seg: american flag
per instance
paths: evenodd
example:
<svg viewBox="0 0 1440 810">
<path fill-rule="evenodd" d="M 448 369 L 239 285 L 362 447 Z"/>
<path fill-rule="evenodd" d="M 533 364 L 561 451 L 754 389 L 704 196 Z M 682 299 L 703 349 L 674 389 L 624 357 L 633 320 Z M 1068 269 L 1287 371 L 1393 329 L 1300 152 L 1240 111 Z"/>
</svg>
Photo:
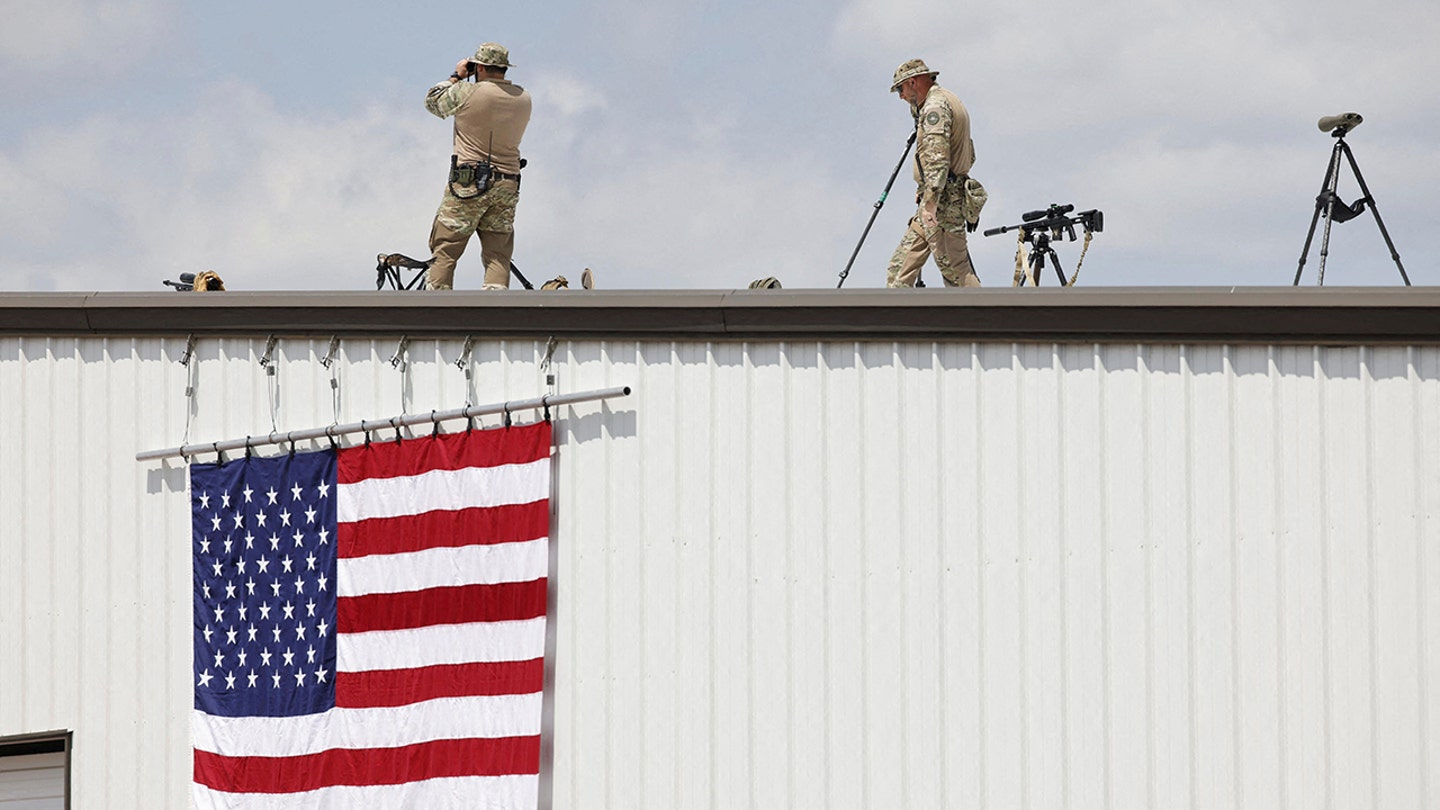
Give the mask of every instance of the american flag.
<svg viewBox="0 0 1440 810">
<path fill-rule="evenodd" d="M 194 805 L 203 808 L 535 808 L 538 798 L 549 540 L 550 424 L 373 443 L 352 448 L 191 465 L 194 571 Z"/>
</svg>

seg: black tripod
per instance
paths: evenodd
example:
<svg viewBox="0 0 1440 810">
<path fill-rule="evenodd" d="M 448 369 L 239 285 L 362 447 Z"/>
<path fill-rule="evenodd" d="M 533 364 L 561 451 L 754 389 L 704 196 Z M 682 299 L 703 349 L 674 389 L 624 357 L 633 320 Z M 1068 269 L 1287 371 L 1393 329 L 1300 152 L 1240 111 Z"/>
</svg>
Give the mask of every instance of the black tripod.
<svg viewBox="0 0 1440 810">
<path fill-rule="evenodd" d="M 1047 255 L 1055 270 L 1061 286 L 1068 286 L 1064 273 L 1054 249 L 1051 245 L 1051 233 L 1043 230 L 1037 233 L 1026 235 L 1025 241 L 1032 243 L 1032 248 L 1028 257 L 1028 261 L 1033 272 L 1034 286 L 1040 286 L 1042 272 L 1045 266 Z M 1020 286 L 1025 285 L 1022 278 Z"/>
<path fill-rule="evenodd" d="M 1293 285 L 1298 287 L 1318 221 L 1323 213 L 1325 220 L 1320 257 L 1318 284 L 1323 287 L 1325 266 L 1332 222 L 1346 222 L 1360 215 L 1368 204 L 1406 287 L 1411 284 L 1366 183 L 1345 137 L 1348 131 L 1361 123 L 1359 114 L 1350 113 L 1321 119 L 1319 126 L 1325 132 L 1333 127 L 1332 137 L 1336 138 L 1320 194 L 1316 197 L 1316 206 L 1299 261 Z M 1348 205 L 1342 201 L 1336 191 L 1338 182 L 1342 152 L 1347 160 L 1364 196 Z"/>
<path fill-rule="evenodd" d="M 916 139 L 916 133 L 912 132 L 909 136 L 901 158 L 886 184 L 879 198 L 874 204 L 871 216 L 846 266 L 840 275 L 837 289 L 843 287 L 855 260 L 879 212 L 884 204 L 901 168 L 905 165 L 906 159 Z M 923 283 L 917 282 L 917 286 L 924 286 Z"/>
</svg>

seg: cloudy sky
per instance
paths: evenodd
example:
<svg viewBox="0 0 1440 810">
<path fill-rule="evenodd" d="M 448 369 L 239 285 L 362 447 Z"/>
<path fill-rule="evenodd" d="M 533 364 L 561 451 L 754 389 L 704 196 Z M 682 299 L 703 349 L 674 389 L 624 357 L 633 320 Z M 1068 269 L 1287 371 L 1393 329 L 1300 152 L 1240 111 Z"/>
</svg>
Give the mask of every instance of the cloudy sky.
<svg viewBox="0 0 1440 810">
<path fill-rule="evenodd" d="M 1104 210 L 1107 226 L 1091 246 L 1079 283 L 1086 285 L 1289 285 L 1334 141 L 1315 127 L 1320 116 L 1354 109 L 1367 119 L 1348 139 L 1413 282 L 1440 284 L 1440 254 L 1430 238 L 1440 205 L 1440 4 L 1431 0 L 1107 0 L 973 4 L 891 0 L 642 3 L 637 0 L 503 4 L 134 0 L 2 0 L 0 35 L 0 290 L 161 290 L 160 280 L 204 269 L 218 270 L 232 289 L 373 289 L 375 253 L 396 251 L 422 257 L 448 159 L 451 126 L 423 111 L 423 92 L 484 40 L 504 43 L 536 105 L 523 150 L 530 161 L 518 217 L 515 263 L 535 281 L 592 267 L 606 288 L 734 288 L 773 274 L 788 287 L 833 287 L 905 145 L 910 115 L 887 87 L 896 64 L 923 56 L 971 110 L 978 161 L 973 173 L 991 192 L 982 227 L 1016 224 L 1023 212 L 1057 202 Z M 1379 230 L 1368 215 L 1334 228 L 1326 286 L 1400 283 Z M 903 173 L 856 262 L 846 288 L 883 286 L 885 264 L 913 210 L 913 184 Z M 1014 237 L 976 235 L 971 250 L 984 284 L 1005 287 L 1013 274 Z M 478 246 L 457 268 L 457 288 L 480 287 Z M 1062 264 L 1073 270 L 1080 243 L 1059 245 Z M 1318 232 L 1303 283 L 1316 283 Z M 1346 201 L 1360 195 L 1347 169 L 1340 187 Z"/>
</svg>

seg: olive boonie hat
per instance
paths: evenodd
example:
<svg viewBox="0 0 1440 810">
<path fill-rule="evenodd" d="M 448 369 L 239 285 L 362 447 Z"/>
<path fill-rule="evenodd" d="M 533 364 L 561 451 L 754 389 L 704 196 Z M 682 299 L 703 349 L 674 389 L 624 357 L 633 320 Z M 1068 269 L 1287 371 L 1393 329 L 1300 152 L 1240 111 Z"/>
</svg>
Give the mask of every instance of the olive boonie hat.
<svg viewBox="0 0 1440 810">
<path fill-rule="evenodd" d="M 898 92 L 899 85 L 906 79 L 921 75 L 938 75 L 938 71 L 930 70 L 922 59 L 912 59 L 903 63 L 895 70 L 892 81 L 891 92 Z"/>
<path fill-rule="evenodd" d="M 508 49 L 496 43 L 484 43 L 477 48 L 474 56 L 467 61 L 482 65 L 500 67 L 509 67 L 513 66 L 508 57 Z"/>
</svg>

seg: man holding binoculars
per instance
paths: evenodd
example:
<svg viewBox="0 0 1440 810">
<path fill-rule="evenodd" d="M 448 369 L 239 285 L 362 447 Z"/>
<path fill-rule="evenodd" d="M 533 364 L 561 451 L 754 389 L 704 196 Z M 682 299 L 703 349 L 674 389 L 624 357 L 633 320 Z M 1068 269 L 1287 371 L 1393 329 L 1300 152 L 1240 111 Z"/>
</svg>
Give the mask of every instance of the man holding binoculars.
<svg viewBox="0 0 1440 810">
<path fill-rule="evenodd" d="M 484 289 L 508 289 L 514 242 L 513 223 L 519 195 L 521 167 L 520 143 L 531 116 L 531 97 L 523 88 L 505 79 L 510 64 L 506 47 L 493 43 L 481 44 L 473 57 L 460 60 L 449 78 L 431 87 L 426 96 L 426 110 L 443 119 L 454 115 L 454 136 L 449 179 L 428 240 L 434 259 L 427 272 L 426 289 L 452 289 L 454 268 L 472 234 L 479 233 L 485 267 Z"/>
</svg>

